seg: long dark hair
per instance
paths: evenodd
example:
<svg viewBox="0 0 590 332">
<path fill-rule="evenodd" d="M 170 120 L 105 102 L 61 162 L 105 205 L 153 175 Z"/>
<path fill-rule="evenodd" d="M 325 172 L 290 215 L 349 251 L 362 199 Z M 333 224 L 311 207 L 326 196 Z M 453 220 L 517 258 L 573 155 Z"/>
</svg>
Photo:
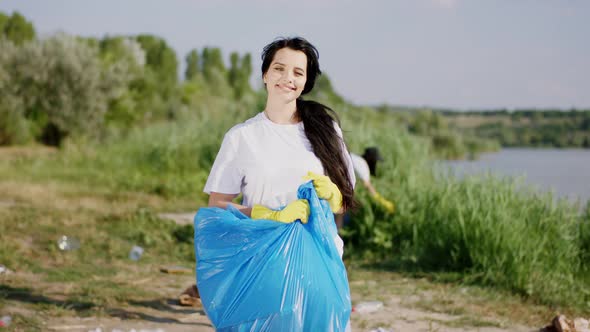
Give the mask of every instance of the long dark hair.
<svg viewBox="0 0 590 332">
<path fill-rule="evenodd" d="M 314 153 L 320 160 L 328 176 L 338 187 L 343 197 L 343 206 L 345 210 L 355 207 L 353 184 L 350 180 L 345 156 L 348 152 L 343 149 L 344 144 L 335 127 L 335 123 L 340 127 L 340 122 L 336 113 L 330 108 L 318 102 L 305 100 L 300 97 L 296 100 L 297 114 L 303 123 L 306 136 L 310 142 Z M 276 52 L 281 49 L 286 48 L 303 52 L 307 58 L 307 73 L 306 82 L 301 95 L 308 93 L 313 89 L 316 79 L 321 73 L 318 60 L 319 54 L 316 48 L 304 38 L 295 37 L 293 38 L 280 38 L 265 46 L 262 55 L 262 76 L 267 72 Z"/>
</svg>

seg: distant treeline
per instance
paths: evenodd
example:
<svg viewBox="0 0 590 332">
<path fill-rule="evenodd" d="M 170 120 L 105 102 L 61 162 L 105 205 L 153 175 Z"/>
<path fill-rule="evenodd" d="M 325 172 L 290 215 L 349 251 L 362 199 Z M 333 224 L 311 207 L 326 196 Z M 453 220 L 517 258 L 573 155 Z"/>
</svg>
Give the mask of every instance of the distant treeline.
<svg viewBox="0 0 590 332">
<path fill-rule="evenodd" d="M 186 117 L 199 112 L 213 116 L 222 110 L 233 109 L 237 118 L 263 110 L 267 95 L 262 86 L 252 87 L 249 82 L 253 72 L 250 54 L 231 53 L 227 65 L 221 49 L 213 47 L 192 50 L 184 57 L 186 71 L 180 81 L 178 73 L 179 61 L 175 52 L 163 38 L 147 34 L 128 36 L 106 36 L 102 38 L 92 38 L 59 34 L 43 38 L 37 37 L 33 24 L 16 12 L 9 16 L 0 12 L 0 145 L 28 144 L 34 142 L 49 145 L 60 146 L 65 139 L 103 139 L 112 134 L 121 135 L 133 127 L 144 127 L 161 121 L 183 121 Z M 462 158 L 498 148 L 497 142 L 470 134 L 454 131 L 444 116 L 428 110 L 406 113 L 382 112 L 390 106 L 374 107 L 353 105 L 335 91 L 328 77 L 324 74 L 317 81 L 312 93 L 303 97 L 325 103 L 341 114 L 375 112 L 390 116 L 412 133 L 425 139 L 433 155 L 440 158 Z"/>
<path fill-rule="evenodd" d="M 567 111 L 559 110 L 521 110 L 509 111 L 505 110 L 483 111 L 455 112 L 445 111 L 441 112 L 448 121 L 450 126 L 466 134 L 499 141 L 502 146 L 513 147 L 553 147 L 557 148 L 574 147 L 590 148 L 590 110 L 582 110 L 572 109 Z"/>
<path fill-rule="evenodd" d="M 99 138 L 116 131 L 123 132 L 128 128 L 148 125 L 154 122 L 176 120 L 186 113 L 211 106 L 211 102 L 237 101 L 245 107 L 255 108 L 261 101 L 261 94 L 250 87 L 249 81 L 252 71 L 250 54 L 230 53 L 230 65 L 226 66 L 220 48 L 206 47 L 200 50 L 193 49 L 186 56 L 186 70 L 183 81 L 178 79 L 179 62 L 175 52 L 162 38 L 146 34 L 131 36 L 106 36 L 102 38 L 90 38 L 60 34 L 38 39 L 33 24 L 16 12 L 9 16 L 0 12 L 0 145 L 27 144 L 33 142 L 58 146 L 67 138 Z"/>
</svg>

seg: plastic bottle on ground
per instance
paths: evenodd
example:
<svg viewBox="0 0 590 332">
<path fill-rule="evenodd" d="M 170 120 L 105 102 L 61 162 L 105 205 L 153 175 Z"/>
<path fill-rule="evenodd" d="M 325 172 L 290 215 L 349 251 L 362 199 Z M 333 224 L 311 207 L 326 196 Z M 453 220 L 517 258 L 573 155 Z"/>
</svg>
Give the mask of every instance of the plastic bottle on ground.
<svg viewBox="0 0 590 332">
<path fill-rule="evenodd" d="M 144 250 L 142 247 L 138 246 L 133 246 L 129 253 L 129 259 L 133 260 L 134 261 L 138 261 L 141 257 L 144 251 Z"/>
<path fill-rule="evenodd" d="M 65 235 L 63 235 L 58 239 L 57 244 L 59 249 L 63 251 L 68 251 L 75 250 L 80 248 L 80 243 L 78 239 Z"/>
<path fill-rule="evenodd" d="M 12 319 L 11 316 L 6 315 L 0 318 L 0 327 L 8 327 L 11 323 Z"/>
</svg>

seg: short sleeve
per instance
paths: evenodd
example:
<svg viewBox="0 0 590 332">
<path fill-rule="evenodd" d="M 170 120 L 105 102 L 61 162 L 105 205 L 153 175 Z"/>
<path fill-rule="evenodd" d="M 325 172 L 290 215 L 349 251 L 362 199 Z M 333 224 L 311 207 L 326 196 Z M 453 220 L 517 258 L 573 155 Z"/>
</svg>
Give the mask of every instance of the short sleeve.
<svg viewBox="0 0 590 332">
<path fill-rule="evenodd" d="M 235 138 L 236 137 L 228 134 L 225 135 L 219 151 L 216 157 L 203 191 L 208 194 L 212 192 L 227 194 L 237 194 L 241 192 L 242 177 L 242 173 L 239 161 L 239 155 Z"/>
<path fill-rule="evenodd" d="M 341 141 L 342 147 L 343 158 L 346 163 L 349 178 L 354 189 L 356 181 L 356 178 L 353 165 L 352 159 L 349 151 L 348 150 L 344 140 L 342 130 L 338 124 L 338 123 L 334 122 L 334 126 L 339 137 Z"/>
<path fill-rule="evenodd" d="M 362 157 L 355 154 L 351 153 L 351 157 L 354 170 L 355 170 L 355 174 L 363 181 L 370 181 L 370 169 L 366 161 Z"/>
</svg>

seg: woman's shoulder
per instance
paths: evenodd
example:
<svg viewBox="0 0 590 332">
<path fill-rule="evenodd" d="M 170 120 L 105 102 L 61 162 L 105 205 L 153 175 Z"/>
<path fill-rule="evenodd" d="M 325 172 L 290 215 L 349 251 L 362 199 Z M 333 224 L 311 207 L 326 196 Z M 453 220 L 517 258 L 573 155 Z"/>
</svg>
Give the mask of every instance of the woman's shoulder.
<svg viewBox="0 0 590 332">
<path fill-rule="evenodd" d="M 238 137 L 246 133 L 253 132 L 257 130 L 259 126 L 263 124 L 264 119 L 261 112 L 241 123 L 235 125 L 226 132 L 226 137 Z"/>
</svg>

